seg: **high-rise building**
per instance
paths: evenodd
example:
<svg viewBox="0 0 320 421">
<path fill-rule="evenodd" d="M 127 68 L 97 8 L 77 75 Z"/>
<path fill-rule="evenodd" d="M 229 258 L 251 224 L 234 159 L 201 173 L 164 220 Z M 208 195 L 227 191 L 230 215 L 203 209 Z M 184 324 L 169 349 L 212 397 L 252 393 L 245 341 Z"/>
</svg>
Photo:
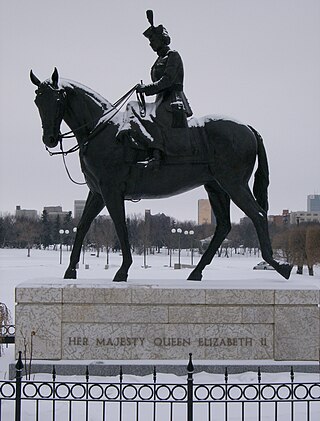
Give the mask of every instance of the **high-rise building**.
<svg viewBox="0 0 320 421">
<path fill-rule="evenodd" d="M 77 219 L 81 217 L 85 206 L 86 200 L 74 200 L 74 218 Z"/>
<path fill-rule="evenodd" d="M 208 199 L 199 199 L 198 202 L 198 225 L 207 224 L 215 224 L 216 222 L 215 217 Z"/>
<path fill-rule="evenodd" d="M 307 211 L 310 212 L 320 212 L 320 195 L 316 194 L 312 194 L 314 195 L 308 195 L 307 198 Z"/>
</svg>

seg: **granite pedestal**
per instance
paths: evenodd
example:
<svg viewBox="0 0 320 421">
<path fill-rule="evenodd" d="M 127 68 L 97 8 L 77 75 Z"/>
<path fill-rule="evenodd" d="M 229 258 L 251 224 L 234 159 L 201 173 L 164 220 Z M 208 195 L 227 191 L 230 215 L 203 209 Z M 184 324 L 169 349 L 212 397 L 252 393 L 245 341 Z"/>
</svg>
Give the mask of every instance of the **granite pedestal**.
<svg viewBox="0 0 320 421">
<path fill-rule="evenodd" d="M 20 350 L 32 355 L 33 360 L 185 360 L 191 351 L 195 360 L 263 360 L 286 361 L 319 361 L 319 290 L 259 289 L 224 289 L 206 288 L 204 283 L 185 282 L 185 286 L 172 288 L 159 285 L 105 284 L 101 282 L 54 281 L 22 284 L 16 288 L 16 353 Z"/>
</svg>

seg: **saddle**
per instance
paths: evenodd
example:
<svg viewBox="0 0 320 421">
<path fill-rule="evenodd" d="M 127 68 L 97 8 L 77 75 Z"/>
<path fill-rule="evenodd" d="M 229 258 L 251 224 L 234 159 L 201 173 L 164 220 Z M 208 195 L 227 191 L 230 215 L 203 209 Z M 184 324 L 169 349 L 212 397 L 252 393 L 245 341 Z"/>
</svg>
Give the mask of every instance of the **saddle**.
<svg viewBox="0 0 320 421">
<path fill-rule="evenodd" d="M 135 160 L 134 155 L 148 159 L 151 150 L 156 149 L 161 150 L 164 160 L 168 161 L 191 162 L 204 160 L 207 155 L 205 144 L 206 134 L 199 127 L 189 126 L 186 118 L 184 123 L 180 120 L 177 125 L 177 114 L 171 117 L 169 112 L 167 122 L 162 119 L 161 123 L 156 119 L 155 112 L 157 103 L 147 103 L 145 116 L 142 118 L 140 115 L 138 102 L 134 101 L 127 104 L 126 112 L 124 113 L 123 122 L 119 129 L 118 133 L 121 137 L 125 133 L 125 141 L 126 149 L 130 148 L 140 153 L 135 153 L 127 149 L 126 155 L 127 159 L 131 162 Z"/>
</svg>

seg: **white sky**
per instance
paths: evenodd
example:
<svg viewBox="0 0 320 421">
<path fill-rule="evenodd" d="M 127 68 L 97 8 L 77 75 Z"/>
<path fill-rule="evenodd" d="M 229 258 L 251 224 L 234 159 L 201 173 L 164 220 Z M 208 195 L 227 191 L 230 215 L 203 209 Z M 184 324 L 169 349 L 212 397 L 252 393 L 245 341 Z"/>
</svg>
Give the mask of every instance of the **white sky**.
<svg viewBox="0 0 320 421">
<path fill-rule="evenodd" d="M 142 33 L 148 26 L 144 11 L 151 7 L 154 11 L 156 25 L 162 23 L 168 30 L 172 40 L 171 47 L 178 50 L 183 58 L 185 69 L 185 90 L 196 116 L 211 114 L 223 114 L 252 125 L 262 134 L 268 154 L 271 177 L 270 196 L 270 214 L 282 213 L 282 209 L 306 210 L 306 195 L 320 192 L 320 0 L 164 0 L 160 1 L 104 0 L 27 0 L 0 0 L 0 52 L 1 56 L 0 79 L 0 199 L 0 212 L 13 212 L 19 203 L 23 208 L 42 210 L 45 205 L 62 205 L 65 210 L 73 210 L 73 199 L 86 199 L 87 188 L 74 185 L 67 178 L 60 158 L 49 157 L 42 144 L 41 138 L 42 132 L 38 112 L 34 104 L 34 87 L 29 80 L 30 68 L 42 80 L 48 78 L 56 65 L 62 77 L 83 83 L 113 102 L 140 80 L 149 81 L 150 68 L 156 57 Z M 197 199 L 207 197 L 202 188 L 174 198 L 158 200 L 144 200 L 137 204 L 127 203 L 127 213 L 143 213 L 147 207 L 153 213 L 164 212 L 181 220 L 197 219 Z M 77 156 L 67 157 L 73 177 L 82 181 Z M 243 213 L 233 207 L 232 218 L 236 222 Z"/>
</svg>

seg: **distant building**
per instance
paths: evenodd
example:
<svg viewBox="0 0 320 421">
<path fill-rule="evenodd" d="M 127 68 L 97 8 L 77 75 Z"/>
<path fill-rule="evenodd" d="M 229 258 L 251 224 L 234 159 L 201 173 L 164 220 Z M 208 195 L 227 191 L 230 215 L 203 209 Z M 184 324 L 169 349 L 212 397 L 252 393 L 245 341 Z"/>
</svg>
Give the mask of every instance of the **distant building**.
<svg viewBox="0 0 320 421">
<path fill-rule="evenodd" d="M 150 223 L 152 223 L 152 220 L 155 219 L 160 219 L 165 222 L 168 226 L 169 228 L 170 224 L 171 218 L 163 213 L 153 214 L 151 214 L 151 210 L 149 209 L 145 209 L 145 222 Z"/>
<path fill-rule="evenodd" d="M 310 212 L 320 212 L 320 195 L 315 194 L 313 195 L 308 195 L 307 198 L 307 211 Z"/>
<path fill-rule="evenodd" d="M 81 217 L 85 206 L 86 200 L 74 200 L 74 217 L 75 219 L 79 219 Z"/>
<path fill-rule="evenodd" d="M 70 213 L 72 211 L 63 211 L 61 206 L 48 206 L 43 208 L 43 211 L 46 211 L 47 214 L 49 219 L 53 221 L 57 219 L 58 216 L 62 222 L 66 216 L 67 217 Z"/>
<path fill-rule="evenodd" d="M 209 224 L 215 224 L 216 220 L 209 201 L 208 199 L 199 199 L 198 202 L 198 225 Z"/>
<path fill-rule="evenodd" d="M 145 221 L 146 232 L 148 232 L 148 230 L 156 229 L 160 226 L 164 234 L 164 232 L 168 232 L 172 229 L 170 227 L 171 219 L 170 217 L 165 215 L 164 213 L 152 214 L 150 209 L 145 209 L 145 217 L 144 221 Z"/>
<path fill-rule="evenodd" d="M 320 211 L 318 212 L 299 211 L 295 211 L 290 213 L 290 224 L 309 223 L 313 222 L 320 223 Z"/>
<path fill-rule="evenodd" d="M 36 219 L 38 218 L 38 214 L 36 210 L 23 209 L 22 210 L 20 205 L 17 205 L 15 214 L 16 218 L 23 218 L 32 219 Z"/>
<path fill-rule="evenodd" d="M 283 226 L 289 224 L 290 220 L 290 215 L 289 210 L 285 209 L 284 211 L 283 209 L 282 215 L 268 215 L 268 221 L 276 225 L 277 226 Z"/>
</svg>

